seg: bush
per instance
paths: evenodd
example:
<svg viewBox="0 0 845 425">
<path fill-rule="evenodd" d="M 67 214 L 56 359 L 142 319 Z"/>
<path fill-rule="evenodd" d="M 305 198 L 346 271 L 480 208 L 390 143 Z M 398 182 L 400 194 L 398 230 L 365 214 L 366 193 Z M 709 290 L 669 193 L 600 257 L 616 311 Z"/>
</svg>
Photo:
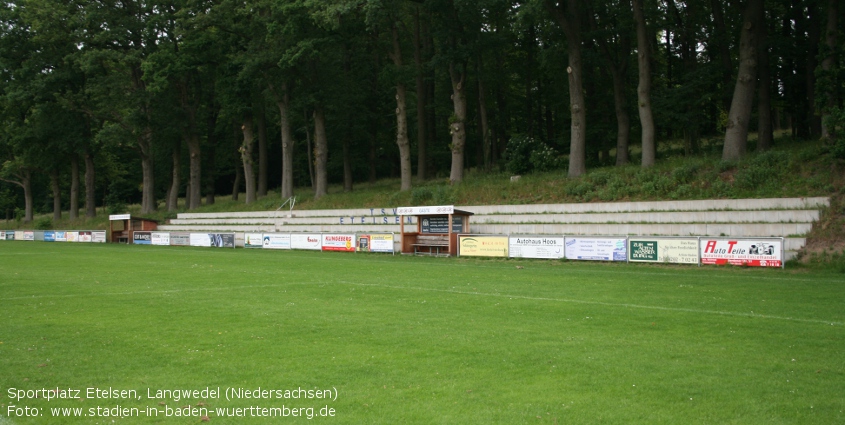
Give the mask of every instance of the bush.
<svg viewBox="0 0 845 425">
<path fill-rule="evenodd" d="M 534 171 L 549 171 L 559 167 L 559 161 L 557 152 L 552 148 L 542 142 L 526 136 L 518 135 L 514 135 L 509 141 L 504 155 L 505 167 L 509 173 L 518 175 Z"/>
<path fill-rule="evenodd" d="M 417 187 L 412 189 L 411 198 L 411 205 L 425 205 L 430 203 L 434 196 L 430 188 L 428 187 Z"/>
<path fill-rule="evenodd" d="M 53 228 L 53 223 L 51 218 L 47 216 L 45 216 L 38 219 L 34 221 L 34 226 L 36 230 L 49 230 Z"/>
</svg>

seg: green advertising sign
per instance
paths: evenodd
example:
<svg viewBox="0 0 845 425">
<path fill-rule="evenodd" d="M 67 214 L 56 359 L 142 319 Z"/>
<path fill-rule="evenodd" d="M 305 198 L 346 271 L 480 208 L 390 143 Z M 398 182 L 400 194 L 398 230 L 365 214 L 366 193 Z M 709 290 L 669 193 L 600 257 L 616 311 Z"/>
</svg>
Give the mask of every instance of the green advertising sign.
<svg viewBox="0 0 845 425">
<path fill-rule="evenodd" d="M 658 261 L 658 241 L 635 241 L 631 240 L 629 249 L 631 261 L 650 261 L 654 262 Z"/>
</svg>

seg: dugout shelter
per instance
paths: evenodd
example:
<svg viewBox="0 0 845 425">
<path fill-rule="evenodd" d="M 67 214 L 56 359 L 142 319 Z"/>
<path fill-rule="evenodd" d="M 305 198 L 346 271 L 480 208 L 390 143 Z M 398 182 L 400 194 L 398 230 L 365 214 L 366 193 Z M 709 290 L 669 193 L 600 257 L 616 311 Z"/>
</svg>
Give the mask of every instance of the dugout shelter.
<svg viewBox="0 0 845 425">
<path fill-rule="evenodd" d="M 397 213 L 400 217 L 401 254 L 408 254 L 442 256 L 452 256 L 457 255 L 458 242 L 457 237 L 459 233 L 470 233 L 470 222 L 469 218 L 474 213 L 457 209 L 451 206 L 403 207 L 397 209 Z M 406 232 L 405 223 L 405 216 L 416 216 L 416 230 Z"/>
</svg>

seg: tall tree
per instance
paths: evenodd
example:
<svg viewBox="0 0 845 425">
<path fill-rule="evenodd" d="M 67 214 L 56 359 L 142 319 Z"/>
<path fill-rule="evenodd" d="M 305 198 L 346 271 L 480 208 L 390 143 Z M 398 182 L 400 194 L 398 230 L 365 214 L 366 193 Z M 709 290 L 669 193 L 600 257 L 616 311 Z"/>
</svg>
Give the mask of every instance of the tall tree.
<svg viewBox="0 0 845 425">
<path fill-rule="evenodd" d="M 747 0 L 743 15 L 743 21 L 740 38 L 739 53 L 740 60 L 736 84 L 727 123 L 722 159 L 726 161 L 737 160 L 746 153 L 747 139 L 757 77 L 757 59 L 756 48 L 763 22 L 759 22 L 759 17 L 763 15 L 763 0 Z"/>
<path fill-rule="evenodd" d="M 582 52 L 582 35 L 581 24 L 583 17 L 580 4 L 577 0 L 544 0 L 545 7 L 563 30 L 566 38 L 568 59 L 568 66 L 566 70 L 568 75 L 571 118 L 571 132 L 568 175 L 573 178 L 586 173 L 586 112 L 583 79 Z"/>
<path fill-rule="evenodd" d="M 651 43 L 648 36 L 649 32 L 646 23 L 642 0 L 633 0 L 634 17 L 636 22 L 638 71 L 639 78 L 637 87 L 638 107 L 641 128 L 642 158 L 642 167 L 650 167 L 654 165 L 656 153 L 654 119 L 651 106 L 651 88 L 652 84 L 651 61 Z"/>
</svg>

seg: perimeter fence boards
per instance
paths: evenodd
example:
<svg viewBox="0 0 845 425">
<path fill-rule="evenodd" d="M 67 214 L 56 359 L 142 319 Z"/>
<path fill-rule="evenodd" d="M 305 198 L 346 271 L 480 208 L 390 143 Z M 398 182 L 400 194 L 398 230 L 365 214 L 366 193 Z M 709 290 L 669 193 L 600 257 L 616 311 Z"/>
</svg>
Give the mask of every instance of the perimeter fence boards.
<svg viewBox="0 0 845 425">
<path fill-rule="evenodd" d="M 133 244 L 148 245 L 152 245 L 152 232 L 147 232 L 135 231 L 133 233 L 132 242 Z"/>
<path fill-rule="evenodd" d="M 509 238 L 509 257 L 514 258 L 558 259 L 564 258 L 564 237 L 560 236 L 512 235 Z"/>
<path fill-rule="evenodd" d="M 691 264 L 699 264 L 699 237 L 628 237 L 628 261 L 633 262 L 662 263 Z"/>
<path fill-rule="evenodd" d="M 104 231 L 93 231 L 92 234 L 92 242 L 95 243 L 106 243 L 106 232 Z"/>
<path fill-rule="evenodd" d="M 320 233 L 306 234 L 294 234 L 296 233 L 290 235 L 291 241 L 291 249 L 316 250 L 322 250 L 322 244 L 321 242 L 322 238 Z"/>
<path fill-rule="evenodd" d="M 259 233 L 244 233 L 244 248 L 263 248 L 263 234 Z"/>
<path fill-rule="evenodd" d="M 565 258 L 572 260 L 618 261 L 627 261 L 626 238 L 622 237 L 572 236 L 565 236 Z"/>
<path fill-rule="evenodd" d="M 190 246 L 190 233 L 170 233 L 170 246 Z"/>
<path fill-rule="evenodd" d="M 44 233 L 44 237 L 43 241 L 48 242 L 56 242 L 55 238 L 56 232 L 54 231 L 45 231 Z"/>
<path fill-rule="evenodd" d="M 509 239 L 507 235 L 458 235 L 458 242 L 459 247 L 458 254 L 460 256 L 499 257 L 508 257 Z"/>
<path fill-rule="evenodd" d="M 189 240 L 190 242 L 190 246 L 204 247 L 235 248 L 235 233 L 190 233 Z"/>
<path fill-rule="evenodd" d="M 170 232 L 151 232 L 151 244 L 161 246 L 170 246 Z"/>
<path fill-rule="evenodd" d="M 15 232 L 13 231 L 7 231 L 5 235 L 5 240 L 9 241 L 15 239 Z"/>
<path fill-rule="evenodd" d="M 35 240 L 35 236 L 33 231 L 24 231 L 23 234 L 23 240 L 26 241 L 33 241 Z"/>
<path fill-rule="evenodd" d="M 291 234 L 285 233 L 286 234 L 278 233 L 264 233 L 263 238 L 262 247 L 266 249 L 284 249 L 288 250 L 291 249 Z"/>
<path fill-rule="evenodd" d="M 394 234 L 390 233 L 386 234 L 370 233 L 372 234 L 357 234 L 357 252 L 374 252 L 395 254 L 395 241 Z"/>
<path fill-rule="evenodd" d="M 722 265 L 726 264 L 759 267 L 783 267 L 783 238 L 719 238 L 701 237 L 699 245 L 701 260 L 701 264 L 712 265 Z"/>
<path fill-rule="evenodd" d="M 27 232 L 21 231 L 16 231 L 14 234 L 14 240 L 18 241 L 22 241 L 25 240 L 25 233 Z"/>
<path fill-rule="evenodd" d="M 321 249 L 324 251 L 354 252 L 356 248 L 356 239 L 355 234 L 322 234 L 322 238 Z"/>
<path fill-rule="evenodd" d="M 67 231 L 66 234 L 66 241 L 69 242 L 78 242 L 78 236 L 79 232 L 75 231 Z"/>
<path fill-rule="evenodd" d="M 55 236 L 55 241 L 58 242 L 67 242 L 67 232 L 65 231 L 56 231 Z"/>
</svg>

